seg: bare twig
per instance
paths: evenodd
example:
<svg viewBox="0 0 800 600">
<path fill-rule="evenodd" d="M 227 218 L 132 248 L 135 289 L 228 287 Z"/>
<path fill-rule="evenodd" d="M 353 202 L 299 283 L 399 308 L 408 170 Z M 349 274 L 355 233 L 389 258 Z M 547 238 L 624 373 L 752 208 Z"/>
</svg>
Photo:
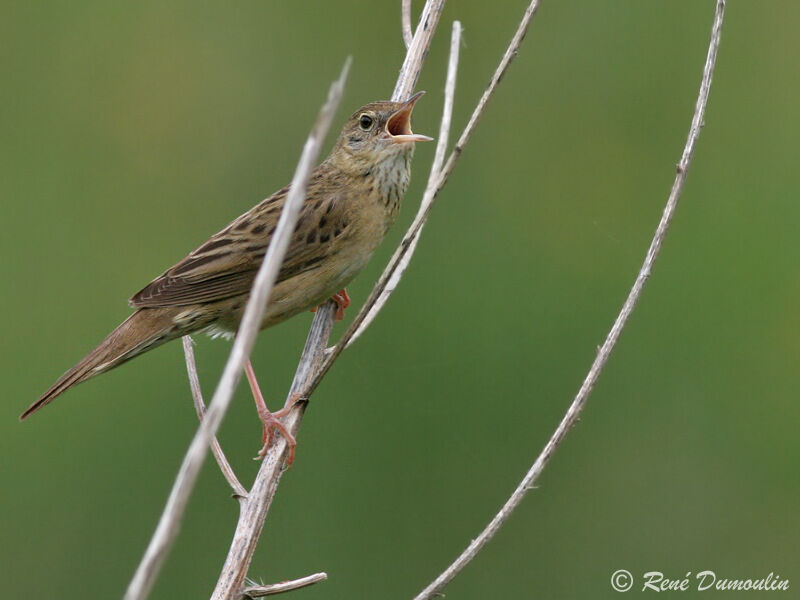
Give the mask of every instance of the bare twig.
<svg viewBox="0 0 800 600">
<path fill-rule="evenodd" d="M 402 14 L 401 19 L 402 32 L 403 40 L 407 48 L 409 48 L 413 38 L 413 34 L 411 22 L 411 0 L 402 0 L 401 7 Z"/>
<path fill-rule="evenodd" d="M 533 0 L 528 6 L 508 47 L 462 133 L 444 165 L 433 182 L 430 182 L 425 191 L 420 209 L 398 248 L 354 320 L 335 346 L 327 351 L 326 360 L 320 372 L 312 382 L 307 393 L 311 393 L 319 383 L 338 356 L 349 344 L 355 333 L 362 329 L 362 323 L 382 295 L 388 296 L 394 288 L 388 291 L 388 286 L 399 267 L 405 268 L 407 261 L 403 258 L 416 247 L 416 240 L 436 198 L 448 179 L 456 163 L 473 132 L 489 101 L 511 62 L 516 55 L 538 6 L 538 0 Z"/>
<path fill-rule="evenodd" d="M 147 596 L 175 537 L 190 494 L 206 456 L 207 447 L 216 433 L 231 399 L 255 340 L 273 286 L 288 245 L 300 209 L 305 198 L 307 182 L 342 94 L 344 83 L 350 63 L 348 58 L 339 78 L 332 86 L 327 99 L 305 145 L 274 235 L 257 275 L 230 355 L 205 417 L 191 443 L 174 484 L 162 516 L 140 564 L 124 596 L 125 600 L 141 600 Z"/>
<path fill-rule="evenodd" d="M 440 128 L 439 136 L 431 169 L 431 176 L 428 183 L 430 185 L 433 174 L 439 172 L 442 166 L 447 148 L 452 118 L 456 81 L 461 43 L 462 27 L 460 21 L 455 20 L 452 25 L 450 49 L 446 79 L 445 83 L 443 113 Z"/>
<path fill-rule="evenodd" d="M 282 474 L 282 469 L 288 450 L 288 444 L 283 436 L 277 436 L 262 463 L 246 501 L 241 504 L 240 514 L 232 542 L 211 600 L 234 600 L 239 597 L 254 552 Z M 332 329 L 335 304 L 329 301 L 319 308 L 312 324 L 289 394 L 289 399 L 301 391 L 323 360 L 324 349 Z M 306 402 L 297 402 L 283 421 L 286 428 L 296 439 L 305 408 Z"/>
<path fill-rule="evenodd" d="M 365 315 L 346 344 L 348 348 L 362 334 L 375 318 L 397 286 L 414 253 L 421 234 L 422 228 L 429 214 L 430 207 L 435 197 L 434 189 L 439 177 L 447 148 L 451 123 L 462 28 L 459 21 L 454 21 L 452 27 L 450 54 L 445 89 L 445 97 L 443 111 L 437 145 L 426 189 L 415 219 L 378 282 L 384 281 L 384 275 L 388 276 L 384 287 L 379 288 L 374 303 L 367 302 L 361 310 Z"/>
<path fill-rule="evenodd" d="M 289 396 L 308 398 L 373 305 L 399 265 L 405 268 L 408 249 L 413 247 L 436 196 L 443 186 L 488 100 L 513 56 L 513 52 L 509 50 L 468 124 L 446 164 L 441 168 L 446 146 L 447 131 L 452 109 L 452 90 L 455 80 L 456 57 L 451 55 L 446 102 L 442 139 L 438 148 L 431 179 L 422 203 L 421 211 L 405 238 L 398 252 L 354 322 L 332 352 L 326 354 L 324 350 L 332 327 L 333 305 L 329 302 L 316 315 Z M 276 442 L 269 450 L 246 501 L 242 505 L 239 521 L 230 550 L 213 596 L 213 600 L 233 600 L 241 593 L 242 585 L 279 480 L 287 446 L 284 438 L 278 437 Z M 413 89 L 427 53 L 445 0 L 428 0 L 421 14 L 420 21 L 402 67 L 392 98 L 397 101 L 406 98 Z M 288 430 L 296 436 L 306 403 L 299 402 L 286 418 L 285 423 Z M 451 52 L 457 53 L 459 45 L 460 25 L 455 24 Z M 533 11 L 529 8 L 523 29 L 515 37 L 515 45 L 519 45 Z"/>
<path fill-rule="evenodd" d="M 456 162 L 471 136 L 490 99 L 511 63 L 516 56 L 527 32 L 531 21 L 539 5 L 539 0 L 532 0 L 526 9 L 507 49 L 500 61 L 487 87 L 475 108 L 469 120 L 441 172 L 439 187 L 443 186 L 453 169 Z"/>
<path fill-rule="evenodd" d="M 276 436 L 276 440 L 266 454 L 247 499 L 241 506 L 239 519 L 230 548 L 211 600 L 233 600 L 238 598 L 282 473 L 281 469 L 288 447 L 283 436 Z M 327 359 L 325 351 L 333 325 L 334 303 L 328 302 L 316 312 L 288 397 L 290 399 L 299 397 L 308 398 Z M 418 26 L 399 75 L 393 99 L 405 99 L 414 88 L 422 66 L 422 62 L 426 56 L 444 4 L 444 0 L 428 0 L 422 12 Z M 298 402 L 284 419 L 284 424 L 292 435 L 297 436 L 305 407 L 305 402 Z"/>
<path fill-rule="evenodd" d="M 245 588 L 242 592 L 243 598 L 259 598 L 291 591 L 312 585 L 327 579 L 327 574 L 323 572 L 292 580 L 274 584 L 253 586 Z"/>
<path fill-rule="evenodd" d="M 185 360 L 195 409 L 199 420 L 203 420 L 206 409 L 203 398 L 195 361 L 192 337 L 187 335 L 182 338 Z M 215 435 L 211 440 L 210 449 L 223 475 L 231 487 L 235 498 L 242 500 L 247 496 L 247 491 L 237 478 Z"/>
<path fill-rule="evenodd" d="M 640 296 L 661 248 L 682 191 L 690 163 L 703 122 L 720 40 L 725 6 L 725 0 L 717 0 L 710 41 L 695 109 L 685 146 L 677 168 L 677 172 L 660 221 L 637 277 L 614 323 L 573 401 L 559 424 L 528 472 L 498 513 L 485 528 L 450 566 L 413 600 L 429 600 L 439 595 L 442 590 L 477 554 L 505 522 L 537 480 L 550 458 L 578 418 L 597 380 L 620 336 Z"/>
<path fill-rule="evenodd" d="M 405 100 L 414 89 L 426 57 L 444 5 L 446 0 L 428 0 L 423 8 L 419 22 L 399 73 L 395 88 L 391 100 L 398 101 Z"/>
<path fill-rule="evenodd" d="M 446 180 L 477 122 L 480 115 L 520 43 L 534 9 L 528 9 L 523 26 L 513 40 L 514 47 L 509 49 L 468 124 L 450 158 L 442 169 L 438 169 L 423 198 L 421 210 L 394 256 L 354 321 L 334 348 L 327 352 L 320 351 L 313 355 L 317 363 L 311 368 L 309 345 L 298 367 L 291 393 L 308 398 L 346 345 L 384 289 L 417 237 L 435 199 Z M 281 464 L 285 446 L 284 440 L 280 438 L 270 449 L 245 505 L 261 506 L 263 511 L 257 511 L 258 518 L 241 516 L 220 581 L 242 582 L 253 551 L 265 519 L 271 497 L 277 485 L 280 472 L 269 466 L 274 463 Z M 393 96 L 395 100 L 405 98 L 413 88 L 422 63 L 415 63 L 408 58 L 414 56 L 421 62 L 426 55 L 428 47 L 443 6 L 443 1 L 429 0 L 425 7 L 402 69 Z M 331 326 L 332 310 L 317 311 L 311 329 Z M 293 419 L 297 411 L 292 411 L 285 422 L 291 433 L 295 434 L 300 424 Z M 440 140 L 437 162 L 440 166 L 447 142 Z M 454 86 L 456 59 L 451 57 L 452 73 L 450 86 Z M 235 596 L 218 594 L 212 600 L 227 600 Z M 454 38 L 460 36 L 460 25 L 454 25 Z M 228 583 L 226 589 L 229 595 L 236 589 Z M 320 341 L 325 344 L 328 338 L 320 336 Z M 452 111 L 452 101 L 446 111 Z M 302 370 L 303 378 L 297 376 Z M 305 405 L 299 404 L 299 411 Z"/>
</svg>

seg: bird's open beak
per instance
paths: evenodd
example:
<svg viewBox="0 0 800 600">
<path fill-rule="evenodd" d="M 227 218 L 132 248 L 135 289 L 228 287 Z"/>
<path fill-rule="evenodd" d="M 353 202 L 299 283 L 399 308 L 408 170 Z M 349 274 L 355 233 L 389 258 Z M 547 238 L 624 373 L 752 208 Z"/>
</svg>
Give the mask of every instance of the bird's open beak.
<svg viewBox="0 0 800 600">
<path fill-rule="evenodd" d="M 427 141 L 432 141 L 433 138 L 423 135 L 412 133 L 410 125 L 410 120 L 414 105 L 425 92 L 420 91 L 409 98 L 398 111 L 391 115 L 386 124 L 386 131 L 393 142 L 403 143 Z"/>
</svg>

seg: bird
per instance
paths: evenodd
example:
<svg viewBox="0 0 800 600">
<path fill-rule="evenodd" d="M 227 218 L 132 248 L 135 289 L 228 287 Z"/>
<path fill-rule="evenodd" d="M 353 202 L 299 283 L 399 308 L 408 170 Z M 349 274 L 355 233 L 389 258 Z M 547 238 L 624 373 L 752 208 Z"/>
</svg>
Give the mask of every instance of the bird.
<svg viewBox="0 0 800 600">
<path fill-rule="evenodd" d="M 408 187 L 415 143 L 433 139 L 411 131 L 411 113 L 423 92 L 418 92 L 402 102 L 380 101 L 364 105 L 348 118 L 327 158 L 313 170 L 291 240 L 260 325 L 262 330 L 316 307 L 330 298 L 337 304 L 335 319 L 341 320 L 350 301 L 345 286 L 364 268 L 398 215 L 401 201 Z M 120 365 L 171 340 L 197 332 L 231 338 L 238 328 L 255 278 L 273 236 L 291 185 L 282 188 L 237 218 L 131 297 L 128 304 L 136 311 L 108 335 L 99 345 L 69 370 L 20 415 L 22 421 L 72 387 Z M 270 443 L 273 428 L 279 429 L 293 445 L 294 441 L 279 421 L 281 411 L 269 413 L 261 393 L 250 360 L 244 366 L 263 426 L 261 457 Z"/>
</svg>

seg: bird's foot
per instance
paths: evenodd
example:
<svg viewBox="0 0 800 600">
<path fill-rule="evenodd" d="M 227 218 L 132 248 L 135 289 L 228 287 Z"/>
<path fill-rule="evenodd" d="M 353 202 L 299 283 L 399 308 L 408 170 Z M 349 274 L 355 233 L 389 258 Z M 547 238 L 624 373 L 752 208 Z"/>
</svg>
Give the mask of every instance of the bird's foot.
<svg viewBox="0 0 800 600">
<path fill-rule="evenodd" d="M 330 298 L 336 303 L 337 307 L 336 312 L 334 318 L 335 321 L 341 321 L 344 317 L 344 310 L 350 306 L 351 302 L 349 297 L 345 288 L 342 289 Z"/>
<path fill-rule="evenodd" d="M 334 321 L 341 321 L 344 317 L 344 310 L 350 306 L 351 301 L 345 287 L 331 297 L 331 298 L 336 304 L 336 312 L 334 316 Z M 310 309 L 310 312 L 317 312 L 318 307 Z"/>
<path fill-rule="evenodd" d="M 278 430 L 287 442 L 288 446 L 288 455 L 286 461 L 287 468 L 294 463 L 296 444 L 296 439 L 287 429 L 280 419 L 288 413 L 294 404 L 275 412 L 265 411 L 258 410 L 258 414 L 263 426 L 262 435 L 262 446 L 254 460 L 263 460 L 267 453 L 274 439 L 274 431 Z"/>
<path fill-rule="evenodd" d="M 295 456 L 296 441 L 294 437 L 285 426 L 280 419 L 288 414 L 299 398 L 298 394 L 292 395 L 282 409 L 273 413 L 268 409 L 255 376 L 251 362 L 248 360 L 245 366 L 245 372 L 252 391 L 258 415 L 262 423 L 262 446 L 254 460 L 260 460 L 264 458 L 274 439 L 274 430 L 279 431 L 287 441 L 289 451 L 286 462 L 288 468 L 293 464 Z"/>
</svg>

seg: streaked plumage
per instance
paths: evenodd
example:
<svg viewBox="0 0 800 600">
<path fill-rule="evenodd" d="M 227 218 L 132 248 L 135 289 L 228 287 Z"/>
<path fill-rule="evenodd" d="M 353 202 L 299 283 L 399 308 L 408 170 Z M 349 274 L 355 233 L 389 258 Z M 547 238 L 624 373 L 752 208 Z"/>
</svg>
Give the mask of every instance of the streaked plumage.
<svg viewBox="0 0 800 600">
<path fill-rule="evenodd" d="M 328 158 L 311 174 L 307 195 L 261 325 L 266 328 L 317 306 L 344 287 L 361 271 L 395 219 L 409 181 L 414 142 L 430 139 L 410 132 L 410 113 L 421 92 L 404 103 L 378 102 L 364 106 L 349 118 Z M 194 332 L 205 331 L 213 335 L 232 335 L 238 326 L 255 277 L 274 232 L 289 189 L 288 185 L 249 210 L 133 296 L 128 302 L 138 310 L 113 331 L 100 345 L 70 370 L 21 415 L 22 420 L 71 387 L 115 367 L 167 341 Z"/>
</svg>

